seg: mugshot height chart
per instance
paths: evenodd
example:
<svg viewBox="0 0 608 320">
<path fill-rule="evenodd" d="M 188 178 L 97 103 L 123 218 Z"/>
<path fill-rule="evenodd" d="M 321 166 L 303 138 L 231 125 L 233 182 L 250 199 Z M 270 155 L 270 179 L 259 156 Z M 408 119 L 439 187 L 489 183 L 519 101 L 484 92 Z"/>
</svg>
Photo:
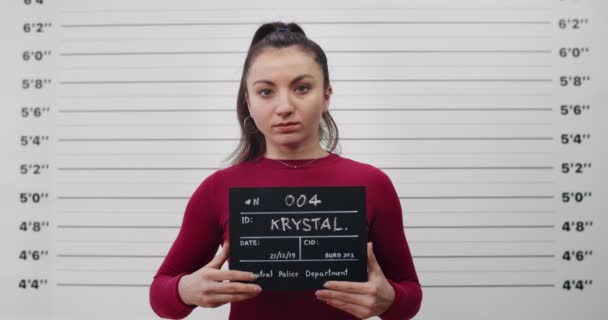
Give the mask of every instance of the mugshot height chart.
<svg viewBox="0 0 608 320">
<path fill-rule="evenodd" d="M 237 143 L 238 131 L 234 109 L 241 68 L 251 37 L 260 23 L 275 20 L 296 21 L 327 51 L 334 94 L 329 107 L 340 128 L 342 155 L 377 166 L 389 175 L 402 201 L 405 230 L 424 291 L 421 319 L 465 318 L 470 319 L 604 319 L 608 310 L 600 295 L 606 292 L 604 269 L 606 235 L 601 219 L 606 207 L 606 159 L 600 151 L 605 145 L 606 62 L 606 4 L 601 0 L 425 1 L 377 1 L 372 5 L 342 1 L 274 2 L 130 1 L 2 1 L 2 120 L 2 258 L 1 319 L 155 318 L 148 304 L 148 285 L 177 234 L 188 198 L 201 181 L 216 169 Z M 195 309 L 193 317 L 227 319 L 228 305 L 217 309 Z"/>
</svg>

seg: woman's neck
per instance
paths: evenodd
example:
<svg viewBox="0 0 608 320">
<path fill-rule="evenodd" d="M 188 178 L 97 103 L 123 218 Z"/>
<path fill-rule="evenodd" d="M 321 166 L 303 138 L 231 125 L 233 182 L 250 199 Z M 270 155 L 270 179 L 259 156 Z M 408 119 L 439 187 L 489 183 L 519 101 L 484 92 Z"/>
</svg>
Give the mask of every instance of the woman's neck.
<svg viewBox="0 0 608 320">
<path fill-rule="evenodd" d="M 284 150 L 269 150 L 267 149 L 264 155 L 266 158 L 273 159 L 287 160 L 294 159 L 292 160 L 303 159 L 315 159 L 324 157 L 330 154 L 325 150 L 319 146 L 317 148 L 313 148 L 310 150 L 292 150 L 288 149 Z"/>
</svg>

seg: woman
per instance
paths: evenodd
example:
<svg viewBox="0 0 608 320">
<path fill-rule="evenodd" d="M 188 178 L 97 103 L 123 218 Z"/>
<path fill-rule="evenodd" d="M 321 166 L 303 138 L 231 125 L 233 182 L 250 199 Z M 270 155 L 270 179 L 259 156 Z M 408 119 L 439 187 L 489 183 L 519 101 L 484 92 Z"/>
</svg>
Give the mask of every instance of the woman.
<svg viewBox="0 0 608 320">
<path fill-rule="evenodd" d="M 363 319 L 377 315 L 384 320 L 410 319 L 420 308 L 422 293 L 404 232 L 399 198 L 388 176 L 373 166 L 342 157 L 334 153 L 338 140 L 338 130 L 328 110 L 331 92 L 326 56 L 321 48 L 307 37 L 297 24 L 276 22 L 264 24 L 256 31 L 245 61 L 237 101 L 237 112 L 242 134 L 239 146 L 232 155 L 232 166 L 215 171 L 201 183 L 188 202 L 179 234 L 152 282 L 150 290 L 150 303 L 156 313 L 163 318 L 184 318 L 197 306 L 213 308 L 231 302 L 230 319 L 334 319 Z M 220 269 L 229 256 L 228 187 L 264 187 L 285 186 L 366 186 L 366 213 L 368 248 L 368 282 L 327 281 L 324 290 L 271 291 L 249 282 L 256 276 L 249 272 Z M 218 256 L 214 256 L 220 243 L 223 249 Z M 326 143 L 328 151 L 321 146 L 321 141 Z"/>
</svg>

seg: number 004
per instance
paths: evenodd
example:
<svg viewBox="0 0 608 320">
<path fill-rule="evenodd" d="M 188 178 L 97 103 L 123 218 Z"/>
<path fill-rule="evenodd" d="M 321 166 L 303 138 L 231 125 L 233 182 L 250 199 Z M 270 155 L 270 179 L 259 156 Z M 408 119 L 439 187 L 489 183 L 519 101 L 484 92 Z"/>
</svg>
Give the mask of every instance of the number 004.
<svg viewBox="0 0 608 320">
<path fill-rule="evenodd" d="M 317 194 L 315 194 L 309 199 L 306 198 L 308 197 L 304 194 L 300 194 L 297 198 L 293 195 L 292 194 L 288 194 L 285 198 L 285 204 L 289 207 L 293 206 L 295 202 L 297 207 L 301 207 L 305 205 L 307 203 L 311 204 L 315 206 L 322 202 L 322 201 L 317 198 Z"/>
</svg>

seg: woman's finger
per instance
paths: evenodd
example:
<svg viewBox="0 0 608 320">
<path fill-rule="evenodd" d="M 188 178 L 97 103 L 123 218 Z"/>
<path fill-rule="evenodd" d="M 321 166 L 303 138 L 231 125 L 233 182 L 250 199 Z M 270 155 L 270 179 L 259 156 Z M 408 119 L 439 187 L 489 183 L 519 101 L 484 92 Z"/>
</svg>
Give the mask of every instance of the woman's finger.
<svg viewBox="0 0 608 320">
<path fill-rule="evenodd" d="M 357 294 L 372 294 L 373 292 L 372 288 L 369 282 L 360 282 L 338 281 L 333 280 L 325 283 L 325 287 L 328 289 L 339 291 L 347 292 Z"/>
<path fill-rule="evenodd" d="M 332 290 L 320 290 L 316 292 L 316 296 L 321 299 L 326 300 L 339 300 L 345 303 L 349 303 L 362 306 L 371 307 L 373 303 L 372 299 L 369 296 L 338 291 Z"/>
<path fill-rule="evenodd" d="M 261 292 L 261 287 L 255 284 L 250 284 L 231 282 L 220 282 L 222 283 L 217 283 L 217 285 L 213 287 L 212 292 L 220 294 L 231 294 L 252 293 Z"/>
<path fill-rule="evenodd" d="M 206 301 L 207 302 L 211 304 L 221 305 L 223 304 L 240 301 L 244 300 L 249 299 L 255 296 L 260 293 L 242 293 L 240 294 L 219 294 L 210 296 Z"/>
<path fill-rule="evenodd" d="M 220 281 L 226 281 L 224 280 L 233 281 L 251 281 L 256 279 L 255 274 L 250 272 L 235 270 L 209 270 L 205 278 L 209 280 Z"/>
<path fill-rule="evenodd" d="M 340 300 L 334 300 L 331 299 L 323 301 L 336 308 L 340 309 L 353 315 L 359 318 L 364 319 L 368 318 L 372 315 L 369 309 L 362 306 L 344 302 Z"/>
</svg>

